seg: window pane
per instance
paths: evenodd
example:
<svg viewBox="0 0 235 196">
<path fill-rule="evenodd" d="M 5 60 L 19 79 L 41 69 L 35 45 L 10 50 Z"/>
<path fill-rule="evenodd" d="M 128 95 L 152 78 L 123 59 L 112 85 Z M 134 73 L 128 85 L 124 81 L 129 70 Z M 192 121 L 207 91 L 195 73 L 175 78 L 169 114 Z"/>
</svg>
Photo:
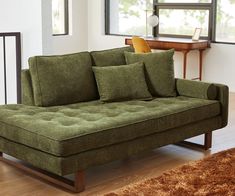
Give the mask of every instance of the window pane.
<svg viewBox="0 0 235 196">
<path fill-rule="evenodd" d="M 208 36 L 209 16 L 209 10 L 196 10 L 190 9 L 186 10 L 180 9 L 160 9 L 159 16 L 160 21 L 159 28 L 159 33 L 162 34 L 186 35 L 191 36 L 192 36 L 195 30 L 195 28 L 202 28 L 202 36 Z"/>
<path fill-rule="evenodd" d="M 146 35 L 146 11 L 145 13 L 146 8 L 152 10 L 153 8 L 152 0 L 110 0 L 110 33 L 112 34 L 133 35 Z M 152 35 L 152 28 L 148 26 L 148 35 Z M 149 13 L 148 11 L 148 16 L 152 14 L 151 10 Z"/>
<path fill-rule="evenodd" d="M 213 1 L 211 0 L 158 0 L 159 3 L 210 3 Z"/>
<path fill-rule="evenodd" d="M 218 0 L 217 11 L 217 16 L 216 35 L 216 41 L 229 42 L 235 42 L 235 1 L 233 0 Z"/>
<path fill-rule="evenodd" d="M 52 0 L 52 20 L 53 30 L 53 34 L 65 34 L 67 33 L 66 24 L 67 20 L 66 22 L 66 11 L 65 7 L 66 5 L 66 1 L 64 0 Z"/>
</svg>

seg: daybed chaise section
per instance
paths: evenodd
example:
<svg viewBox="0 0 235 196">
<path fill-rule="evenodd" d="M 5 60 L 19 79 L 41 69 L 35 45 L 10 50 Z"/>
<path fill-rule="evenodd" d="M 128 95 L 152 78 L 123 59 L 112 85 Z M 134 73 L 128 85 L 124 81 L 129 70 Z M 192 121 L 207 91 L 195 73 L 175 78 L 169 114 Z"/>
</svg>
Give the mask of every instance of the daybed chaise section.
<svg viewBox="0 0 235 196">
<path fill-rule="evenodd" d="M 84 172 L 87 168 L 126 158 L 144 151 L 170 144 L 174 144 L 189 138 L 206 133 L 206 143 L 203 147 L 207 150 L 211 145 L 211 131 L 226 127 L 228 120 L 228 86 L 222 85 L 177 79 L 175 84 L 178 95 L 177 97 L 159 97 L 149 101 L 135 101 L 137 100 L 109 103 L 101 103 L 98 99 L 96 86 L 91 67 L 93 62 L 88 52 L 78 54 L 72 54 L 70 60 L 70 55 L 47 57 L 32 60 L 32 64 L 40 62 L 42 67 L 47 68 L 46 63 L 59 64 L 64 67 L 63 59 L 73 66 L 77 62 L 79 67 L 73 68 L 84 71 L 81 75 L 88 73 L 88 77 L 82 77 L 90 79 L 88 99 L 84 103 L 85 96 L 77 100 L 74 94 L 71 104 L 65 104 L 68 100 L 66 96 L 59 102 L 53 103 L 53 95 L 46 81 L 50 75 L 35 86 L 32 83 L 32 76 L 29 70 L 22 70 L 22 105 L 14 105 L 0 106 L 0 151 L 53 174 L 53 179 L 41 173 L 33 171 L 33 174 L 76 192 L 84 191 Z M 102 58 L 94 59 L 102 63 L 110 62 L 115 56 L 115 65 L 125 62 L 123 51 L 131 51 L 129 48 L 98 52 Z M 75 172 L 75 183 L 60 178 L 61 177 Z M 41 94 L 39 89 L 34 89 L 41 86 L 45 83 L 46 96 Z M 35 85 L 38 75 L 36 67 L 33 71 Z M 22 169 L 24 166 L 6 161 Z M 55 80 L 53 84 L 58 87 L 59 81 Z M 78 88 L 76 82 L 72 83 L 74 88 Z M 34 91 L 39 95 L 35 101 Z M 108 53 L 108 59 L 104 61 L 105 54 Z M 57 96 L 62 92 L 56 90 Z M 81 87 L 77 92 L 86 89 Z M 65 74 L 71 69 L 66 68 Z M 73 78 L 78 77 L 73 72 Z M 73 94 L 73 87 L 69 91 Z M 54 71 L 52 66 L 50 74 Z M 68 77 L 66 81 L 71 82 Z M 86 63 L 89 67 L 84 67 Z M 50 100 L 46 100 L 48 96 Z M 46 107 L 42 107 L 44 103 Z"/>
</svg>

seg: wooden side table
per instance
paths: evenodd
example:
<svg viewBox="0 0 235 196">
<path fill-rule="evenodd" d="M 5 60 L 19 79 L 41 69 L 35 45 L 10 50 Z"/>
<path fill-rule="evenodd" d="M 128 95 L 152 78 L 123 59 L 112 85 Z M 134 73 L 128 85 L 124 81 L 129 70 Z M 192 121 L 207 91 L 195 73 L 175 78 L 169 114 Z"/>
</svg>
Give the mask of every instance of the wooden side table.
<svg viewBox="0 0 235 196">
<path fill-rule="evenodd" d="M 199 52 L 199 75 L 197 78 L 193 78 L 193 80 L 197 80 L 198 78 L 201 82 L 202 78 L 203 56 L 203 52 L 208 48 L 210 48 L 210 41 L 207 40 L 193 41 L 189 39 L 171 38 L 158 37 L 156 38 L 147 38 L 146 40 L 149 45 L 151 49 L 157 49 L 166 50 L 174 48 L 175 50 L 183 53 L 183 78 L 186 79 L 187 73 L 187 56 L 190 51 L 194 50 L 198 50 Z M 125 40 L 125 44 L 128 45 L 132 45 L 132 39 L 130 38 L 126 38 Z"/>
</svg>

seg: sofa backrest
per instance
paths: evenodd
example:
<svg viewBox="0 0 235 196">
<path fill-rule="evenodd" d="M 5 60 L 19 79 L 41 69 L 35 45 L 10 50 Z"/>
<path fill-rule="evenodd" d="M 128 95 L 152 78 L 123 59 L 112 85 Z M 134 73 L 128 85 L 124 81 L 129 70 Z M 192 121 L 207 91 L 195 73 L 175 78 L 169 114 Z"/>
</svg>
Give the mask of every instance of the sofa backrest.
<svg viewBox="0 0 235 196">
<path fill-rule="evenodd" d="M 73 54 L 50 56 L 37 56 L 29 58 L 29 70 L 22 70 L 22 103 L 26 105 L 47 106 L 62 105 L 95 100 L 99 97 L 94 75 L 92 69 L 92 65 L 100 66 L 111 65 L 121 65 L 126 64 L 124 55 L 124 51 L 133 51 L 132 47 L 125 47 L 95 52 L 85 52 Z"/>
<path fill-rule="evenodd" d="M 92 70 L 92 64 L 90 54 L 87 52 L 82 52 L 82 53 L 54 56 L 41 56 L 31 57 L 29 60 L 29 69 L 32 81 L 33 92 L 34 96 L 34 101 L 36 106 L 53 106 L 71 104 L 80 102 L 89 101 L 97 99 L 97 92 L 96 85 Z"/>
<path fill-rule="evenodd" d="M 108 50 L 98 51 L 93 51 L 90 53 L 92 57 L 94 67 L 95 66 L 110 66 L 121 65 L 125 65 L 126 63 L 124 52 L 134 52 L 134 49 L 131 47 L 123 47 L 121 48 L 117 48 Z"/>
</svg>

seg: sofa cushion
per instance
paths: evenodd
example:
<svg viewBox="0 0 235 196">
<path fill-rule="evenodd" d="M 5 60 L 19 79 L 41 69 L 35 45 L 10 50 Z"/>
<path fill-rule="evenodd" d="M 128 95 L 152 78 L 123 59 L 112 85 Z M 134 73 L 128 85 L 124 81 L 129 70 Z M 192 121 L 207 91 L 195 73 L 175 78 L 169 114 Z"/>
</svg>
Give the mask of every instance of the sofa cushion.
<svg viewBox="0 0 235 196">
<path fill-rule="evenodd" d="M 91 52 L 91 54 L 93 61 L 93 65 L 98 66 L 109 66 L 122 65 L 126 64 L 126 62 L 124 54 L 125 51 L 129 52 L 133 52 L 135 50 L 131 47 L 125 47 L 121 48 L 118 48 L 106 50 L 100 51 L 95 51 Z"/>
<path fill-rule="evenodd" d="M 97 98 L 97 91 L 94 76 L 92 70 L 92 66 L 90 54 L 87 52 L 82 52 L 82 53 L 54 56 L 39 56 L 33 57 L 29 59 L 30 73 L 31 75 L 33 88 L 35 105 L 38 106 L 52 106 L 70 104 L 80 102 L 93 100 Z"/>
<path fill-rule="evenodd" d="M 135 63 L 128 65 L 113 66 L 101 67 L 93 67 L 100 97 L 101 101 L 108 102 L 114 101 L 133 100 L 148 100 L 153 99 L 148 89 L 146 82 L 143 63 Z"/>
<path fill-rule="evenodd" d="M 12 156 L 29 163 L 34 166 L 62 176 L 74 173 L 78 171 L 82 171 L 92 166 L 96 166 L 101 164 L 105 164 L 111 161 L 119 160 L 124 159 L 142 152 L 148 150 L 153 149 L 170 144 L 179 142 L 189 138 L 203 134 L 208 130 L 215 130 L 221 128 L 221 116 L 211 118 L 183 126 L 174 128 L 167 131 L 157 133 L 153 134 L 127 141 L 87 151 L 81 153 L 66 157 L 62 157 L 55 156 L 33 148 L 14 142 L 10 141 L 7 139 L 0 137 L 0 150 L 8 155 Z"/>
<path fill-rule="evenodd" d="M 182 79 L 177 79 L 176 82 L 177 91 L 179 95 L 198 98 L 204 99 L 215 100 L 217 97 L 217 90 L 216 85 L 212 83 L 208 83 L 199 81 L 188 80 Z"/>
<path fill-rule="evenodd" d="M 146 75 L 147 81 L 151 94 L 156 97 L 172 97 L 176 96 L 176 91 L 174 73 L 174 63 L 173 59 L 174 51 L 173 49 L 171 50 L 162 52 L 152 53 L 138 54 L 129 52 L 125 52 L 126 61 L 128 65 L 129 64 L 139 62 L 144 62 L 146 70 Z"/>
<path fill-rule="evenodd" d="M 65 106 L 47 107 L 40 107 L 21 105 L 14 105 L 0 106 L 0 136 L 9 140 L 58 156 L 67 156 L 113 144 L 122 142 L 149 135 L 158 132 L 162 132 L 170 129 L 216 116 L 221 113 L 221 107 L 219 101 L 206 100 L 181 96 L 173 98 L 160 98 L 149 101 L 136 101 L 116 102 L 103 104 L 99 101 L 95 101 L 83 103 L 79 103 Z"/>
</svg>

